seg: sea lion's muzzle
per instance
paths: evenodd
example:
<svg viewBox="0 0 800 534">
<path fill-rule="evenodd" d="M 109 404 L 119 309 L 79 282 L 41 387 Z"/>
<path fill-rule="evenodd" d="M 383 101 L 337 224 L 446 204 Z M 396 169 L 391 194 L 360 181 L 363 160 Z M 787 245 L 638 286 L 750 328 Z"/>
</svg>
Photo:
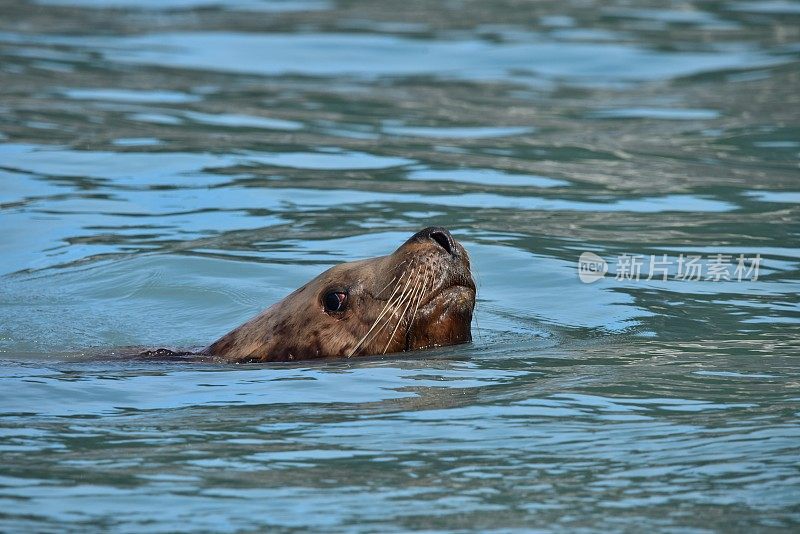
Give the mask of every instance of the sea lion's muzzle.
<svg viewBox="0 0 800 534">
<path fill-rule="evenodd" d="M 476 288 L 471 273 L 469 255 L 463 246 L 455 240 L 447 229 L 439 227 L 428 227 L 414 234 L 390 257 L 397 256 L 407 258 L 410 265 L 403 268 L 404 272 L 419 268 L 425 285 L 424 293 L 406 331 L 404 350 L 412 350 L 436 346 L 451 345 L 471 341 L 471 322 L 475 301 Z"/>
<path fill-rule="evenodd" d="M 389 258 L 397 257 L 404 259 L 396 263 L 404 272 L 419 266 L 427 272 L 430 284 L 427 289 L 428 294 L 423 302 L 430 301 L 439 293 L 453 287 L 463 287 L 475 291 L 475 285 L 471 273 L 469 255 L 462 245 L 452 237 L 451 233 L 447 229 L 440 227 L 428 227 L 416 233 L 395 251 Z"/>
</svg>

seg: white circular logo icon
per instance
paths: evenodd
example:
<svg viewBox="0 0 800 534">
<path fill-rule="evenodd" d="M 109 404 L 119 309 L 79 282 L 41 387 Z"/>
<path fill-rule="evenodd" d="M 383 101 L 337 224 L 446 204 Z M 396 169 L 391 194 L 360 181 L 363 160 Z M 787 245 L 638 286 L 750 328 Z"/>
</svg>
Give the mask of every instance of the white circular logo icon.
<svg viewBox="0 0 800 534">
<path fill-rule="evenodd" d="M 608 265 L 604 259 L 592 252 L 583 252 L 580 256 L 578 262 L 578 271 L 579 279 L 584 283 L 593 283 L 603 278 L 608 271 Z"/>
</svg>

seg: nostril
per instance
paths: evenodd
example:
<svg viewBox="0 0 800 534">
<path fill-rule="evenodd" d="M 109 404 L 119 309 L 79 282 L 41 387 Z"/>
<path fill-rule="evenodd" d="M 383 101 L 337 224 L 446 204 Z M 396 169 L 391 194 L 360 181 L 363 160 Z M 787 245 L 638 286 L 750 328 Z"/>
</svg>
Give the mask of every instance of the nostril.
<svg viewBox="0 0 800 534">
<path fill-rule="evenodd" d="M 431 240 L 432 239 L 435 241 L 450 254 L 453 255 L 453 247 L 452 242 L 450 237 L 447 233 L 440 231 L 434 231 L 430 233 Z"/>
</svg>

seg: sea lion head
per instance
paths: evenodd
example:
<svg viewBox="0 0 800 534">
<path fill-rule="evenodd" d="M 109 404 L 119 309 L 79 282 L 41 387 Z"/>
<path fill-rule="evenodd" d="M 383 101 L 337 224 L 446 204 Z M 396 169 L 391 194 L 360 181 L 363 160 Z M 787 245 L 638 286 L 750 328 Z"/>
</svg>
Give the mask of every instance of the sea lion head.
<svg viewBox="0 0 800 534">
<path fill-rule="evenodd" d="M 243 325 L 225 335 L 202 352 L 236 362 L 275 361 L 380 354 L 471 342 L 471 324 L 476 292 L 467 251 L 442 227 L 429 227 L 413 235 L 394 252 L 386 256 L 340 264 L 332 267 Z"/>
</svg>

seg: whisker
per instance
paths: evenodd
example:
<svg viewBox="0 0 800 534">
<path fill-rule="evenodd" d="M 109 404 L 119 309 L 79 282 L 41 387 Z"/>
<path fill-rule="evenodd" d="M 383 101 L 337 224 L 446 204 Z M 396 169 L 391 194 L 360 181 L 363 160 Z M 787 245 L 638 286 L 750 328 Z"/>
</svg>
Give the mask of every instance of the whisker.
<svg viewBox="0 0 800 534">
<path fill-rule="evenodd" d="M 411 291 L 408 291 L 408 286 L 412 281 L 412 277 L 410 277 L 405 286 L 400 296 L 392 302 L 392 308 L 391 312 L 383 323 L 370 337 L 364 344 L 366 345 L 372 342 L 378 334 L 382 332 L 384 328 L 390 324 L 392 319 L 403 304 L 411 298 L 416 282 L 411 287 Z M 374 327 L 380 321 L 381 317 L 376 320 Z"/>
<path fill-rule="evenodd" d="M 400 287 L 402 279 L 406 273 L 403 273 L 397 283 L 392 293 L 381 311 L 366 334 L 358 342 L 348 355 L 347 357 L 352 357 L 361 346 L 376 326 L 377 326 L 381 319 L 390 308 L 392 306 L 396 304 L 392 300 L 397 291 Z M 396 301 L 401 301 L 404 297 L 405 291 L 412 278 L 410 274 L 406 283 Z"/>
<path fill-rule="evenodd" d="M 416 284 L 419 280 L 420 276 L 418 274 L 415 278 L 415 284 L 414 289 L 410 295 L 403 311 L 400 315 L 398 319 L 397 323 L 387 343 L 382 352 L 384 354 L 385 354 L 395 335 L 400 325 L 403 321 L 404 316 L 411 305 L 416 299 L 420 286 Z"/>
<path fill-rule="evenodd" d="M 399 277 L 395 276 L 374 296 L 379 297 L 381 297 L 380 296 L 386 288 L 394 282 Z M 400 267 L 408 262 L 408 260 L 403 260 L 403 261 L 399 263 L 396 267 L 396 269 Z M 408 272 L 408 268 L 407 270 L 403 272 L 400 278 L 407 272 Z"/>
<path fill-rule="evenodd" d="M 393 298 L 400 286 L 399 280 L 398 283 L 382 309 L 370 328 L 367 332 L 358 342 L 347 356 L 351 358 L 362 345 L 367 337 L 379 323 L 382 318 L 394 303 Z M 402 291 L 401 294 L 398 299 L 402 297 Z"/>
<path fill-rule="evenodd" d="M 415 317 L 425 293 L 428 283 L 428 279 L 424 277 L 422 289 L 420 291 L 409 322 L 409 331 L 413 323 Z"/>
<path fill-rule="evenodd" d="M 408 327 L 406 333 L 406 337 L 413 326 L 413 323 L 422 300 L 424 297 L 428 284 L 428 279 L 423 277 L 423 284 L 420 290 L 418 295 L 412 312 L 411 317 L 408 322 Z"/>
<path fill-rule="evenodd" d="M 380 296 L 386 288 L 387 289 L 396 279 L 397 281 L 397 276 L 395 276 L 375 295 L 376 298 Z"/>
</svg>

